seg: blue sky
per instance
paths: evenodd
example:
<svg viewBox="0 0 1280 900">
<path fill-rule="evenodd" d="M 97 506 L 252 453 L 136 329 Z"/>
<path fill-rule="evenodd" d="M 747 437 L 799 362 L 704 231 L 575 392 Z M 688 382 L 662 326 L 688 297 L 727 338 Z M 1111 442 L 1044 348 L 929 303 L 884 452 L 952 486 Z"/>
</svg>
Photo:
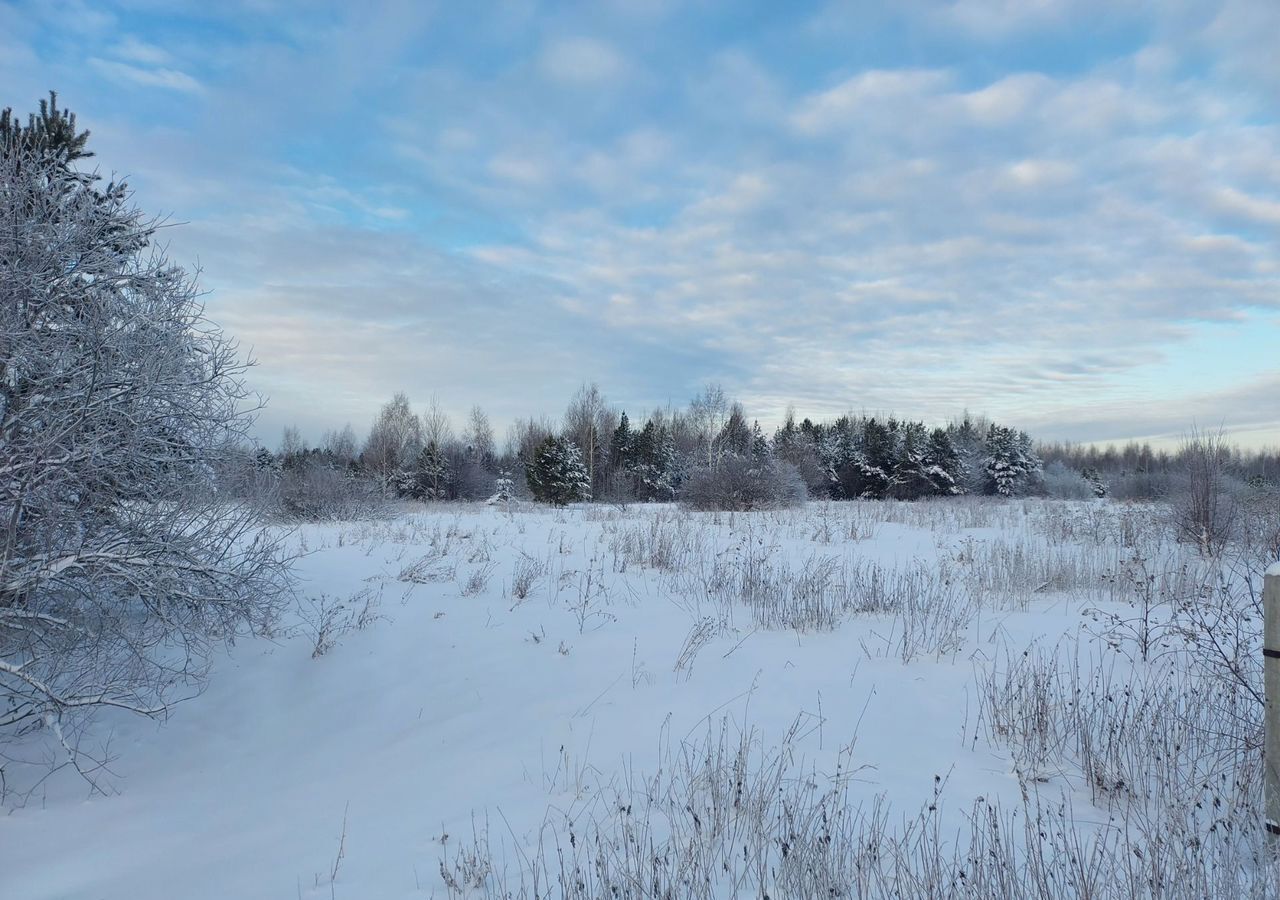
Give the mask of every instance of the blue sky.
<svg viewBox="0 0 1280 900">
<path fill-rule="evenodd" d="M 528 413 L 558 415 L 580 382 L 596 380 L 613 402 L 634 412 L 689 399 L 706 381 L 720 382 L 764 422 L 776 422 L 788 402 L 813 417 L 867 409 L 942 421 L 966 408 L 1016 423 L 1043 438 L 1088 441 L 1176 437 L 1191 425 L 1224 426 L 1245 444 L 1280 444 L 1280 52 L 1280 2 L 1009 0 L 798 3 L 628 0 L 587 3 L 273 2 L 0 2 L 0 103 L 24 112 L 53 87 L 90 129 L 101 170 L 126 175 L 142 208 L 182 224 L 164 232 L 175 261 L 201 268 L 210 313 L 258 358 L 251 383 L 271 399 L 259 428 L 268 443 L 290 422 L 312 435 L 350 421 L 360 430 L 395 390 L 423 405 L 433 393 L 457 417 L 478 402 L 501 424 Z"/>
</svg>

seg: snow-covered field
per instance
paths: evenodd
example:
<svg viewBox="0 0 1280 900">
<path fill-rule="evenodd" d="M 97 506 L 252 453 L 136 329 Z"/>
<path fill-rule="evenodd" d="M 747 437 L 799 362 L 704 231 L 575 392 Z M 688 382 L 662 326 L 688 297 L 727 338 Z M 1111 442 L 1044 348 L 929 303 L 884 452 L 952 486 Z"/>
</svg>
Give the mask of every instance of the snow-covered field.
<svg viewBox="0 0 1280 900">
<path fill-rule="evenodd" d="M 1171 541 L 1159 507 L 957 500 L 913 503 L 840 503 L 778 513 L 694 514 L 663 506 L 554 508 L 416 507 L 389 521 L 308 526 L 297 531 L 300 609 L 275 640 L 242 641 L 216 662 L 208 688 L 161 724 L 121 715 L 101 718 L 93 734 L 110 743 L 112 795 L 91 795 L 70 771 L 61 771 L 0 820 L 0 896 L 7 898 L 390 898 L 498 895 L 499 887 L 592 895 L 609 871 L 619 880 L 647 872 L 630 896 L 652 896 L 655 880 L 684 896 L 803 896 L 845 878 L 844 890 L 970 847 L 976 833 L 1026 839 L 1020 819 L 1040 801 L 1057 816 L 1057 833 L 1040 838 L 1055 856 L 1074 842 L 1107 847 L 1207 827 L 1217 812 L 1152 829 L 1147 803 L 1183 796 L 1181 782 L 1135 791 L 1131 783 L 1195 765 L 1200 776 L 1238 781 L 1211 794 L 1245 817 L 1239 798 L 1257 786 L 1252 754 L 1223 747 L 1213 759 L 1155 761 L 1169 726 L 1237 703 L 1180 678 L 1188 663 L 1170 642 L 1164 600 L 1195 580 L 1195 555 Z M 1264 885 L 1239 849 L 1220 853 L 1225 882 Z M 1131 886 L 1096 896 L 1124 896 L 1159 866 L 1126 850 Z M 1054 896 L 1083 895 L 1091 863 L 1080 861 L 1078 885 L 1045 881 Z M 896 882 L 906 896 L 947 875 L 919 873 Z M 872 864 L 865 846 L 874 839 L 884 857 Z"/>
</svg>

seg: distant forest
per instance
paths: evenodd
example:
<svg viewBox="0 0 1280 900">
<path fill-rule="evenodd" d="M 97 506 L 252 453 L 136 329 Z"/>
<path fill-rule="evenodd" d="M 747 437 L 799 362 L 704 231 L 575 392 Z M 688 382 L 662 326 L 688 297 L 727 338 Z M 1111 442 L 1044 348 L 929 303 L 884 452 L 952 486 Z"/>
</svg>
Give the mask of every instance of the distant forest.
<svg viewBox="0 0 1280 900">
<path fill-rule="evenodd" d="M 282 490 L 301 514 L 320 495 L 359 481 L 382 497 L 445 501 L 521 497 L 560 503 L 587 501 L 618 502 L 687 500 L 708 487 L 708 480 L 736 480 L 737 486 L 717 483 L 716 490 L 748 491 L 749 483 L 766 484 L 765 495 L 728 505 L 751 509 L 791 499 L 916 499 L 929 496 L 990 495 L 1158 499 L 1170 495 L 1187 463 L 1185 451 L 1158 451 L 1137 442 L 1103 449 L 1065 444 L 1036 444 L 1027 432 L 968 414 L 940 427 L 898 417 L 851 414 L 817 422 L 788 413 L 783 424 L 769 434 L 718 386 L 709 386 L 685 408 L 659 408 L 639 418 L 614 407 L 594 383 L 578 390 L 560 422 L 532 418 L 516 420 L 500 446 L 485 412 L 475 406 L 459 429 L 433 400 L 420 415 L 403 392 L 386 402 L 362 439 L 352 426 L 326 433 L 318 445 L 309 447 L 295 428 L 287 428 L 277 451 L 259 447 L 253 454 L 253 469 L 283 479 Z M 1243 483 L 1280 483 L 1280 452 L 1243 452 L 1222 444 L 1224 470 Z"/>
</svg>

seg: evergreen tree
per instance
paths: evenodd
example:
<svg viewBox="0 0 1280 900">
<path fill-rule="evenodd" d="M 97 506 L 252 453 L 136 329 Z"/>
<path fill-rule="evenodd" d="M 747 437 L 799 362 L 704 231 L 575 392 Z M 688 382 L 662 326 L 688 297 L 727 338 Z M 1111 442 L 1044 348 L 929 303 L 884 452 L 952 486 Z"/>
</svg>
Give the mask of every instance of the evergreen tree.
<svg viewBox="0 0 1280 900">
<path fill-rule="evenodd" d="M 986 462 L 984 468 L 987 480 L 985 493 L 1002 496 L 1018 496 L 1027 492 L 1037 481 L 1042 469 L 1041 462 L 1035 454 L 1028 434 L 993 424 L 989 427 L 986 443 Z"/>
<path fill-rule="evenodd" d="M 489 504 L 501 503 L 509 507 L 511 502 L 514 498 L 514 483 L 509 470 L 504 469 L 499 471 L 495 483 L 495 493 L 487 500 Z"/>
<path fill-rule="evenodd" d="M 752 450 L 752 431 L 746 420 L 745 413 L 741 405 L 735 402 L 731 407 L 729 415 L 715 440 L 715 446 L 717 455 L 731 454 L 741 456 L 747 456 Z"/>
<path fill-rule="evenodd" d="M 558 506 L 592 499 L 590 478 L 579 448 L 573 442 L 552 436 L 545 439 L 535 452 L 532 464 L 525 470 L 529 488 L 535 499 Z"/>
<path fill-rule="evenodd" d="M 650 486 L 662 500 L 673 500 L 682 483 L 684 476 L 676 446 L 674 434 L 670 428 L 664 427 L 659 430 L 654 466 L 655 475 Z"/>
<path fill-rule="evenodd" d="M 898 424 L 894 419 L 884 423 L 873 417 L 864 421 L 862 431 L 862 453 L 867 466 L 885 472 L 891 471 L 896 461 L 898 453 Z"/>
<path fill-rule="evenodd" d="M 1042 486 L 1043 463 L 1035 451 L 1033 440 L 1026 431 L 1018 431 L 1016 445 L 1020 461 L 1024 469 L 1024 489 L 1028 491 L 1039 490 Z"/>
<path fill-rule="evenodd" d="M 963 477 L 963 464 L 959 453 L 951 439 L 948 431 L 942 428 L 936 428 L 930 433 L 925 452 L 926 471 L 934 486 L 934 493 L 947 496 L 963 493 L 962 481 Z"/>
<path fill-rule="evenodd" d="M 958 455 L 960 464 L 956 474 L 962 493 L 985 493 L 987 489 L 985 434 L 979 423 L 967 412 L 960 422 L 950 424 L 946 430 Z"/>
<path fill-rule="evenodd" d="M 630 467 L 634 441 L 627 413 L 622 411 L 619 423 L 612 436 L 610 444 L 610 460 L 614 470 L 625 471 Z"/>
<path fill-rule="evenodd" d="M 909 423 L 901 429 L 902 439 L 888 489 L 889 494 L 899 499 L 913 500 L 936 492 L 936 486 L 930 472 L 926 457 L 928 437 L 923 423 Z"/>
<path fill-rule="evenodd" d="M 845 498 L 881 499 L 886 496 L 891 486 L 892 474 L 897 463 L 897 436 L 887 425 L 873 417 L 856 422 L 844 416 L 837 424 L 840 467 L 836 469 L 841 495 Z"/>
<path fill-rule="evenodd" d="M 632 481 L 633 495 L 638 499 L 647 500 L 654 498 L 650 486 L 659 473 L 658 461 L 659 457 L 660 437 L 659 428 L 651 418 L 639 433 L 634 436 L 626 470 Z"/>
<path fill-rule="evenodd" d="M 1098 469 L 1087 465 L 1082 471 L 1081 475 L 1085 480 L 1089 482 L 1096 497 L 1101 498 L 1105 497 L 1107 493 L 1107 487 Z"/>
<path fill-rule="evenodd" d="M 282 467 L 279 459 L 266 447 L 259 447 L 254 454 L 253 462 L 253 466 L 256 471 L 277 475 L 281 473 Z"/>
<path fill-rule="evenodd" d="M 795 415 L 793 407 L 788 407 L 783 425 L 774 433 L 774 448 L 789 450 L 799 445 L 802 438 L 802 434 L 795 421 Z"/>
<path fill-rule="evenodd" d="M 95 155 L 84 148 L 90 135 L 88 130 L 77 132 L 75 113 L 58 109 L 56 92 L 50 91 L 49 99 L 39 101 L 39 113 L 30 113 L 27 126 L 23 126 L 10 107 L 0 111 L 0 155 L 7 156 L 20 153 L 35 153 L 49 160 L 57 159 L 63 164 Z"/>
<path fill-rule="evenodd" d="M 769 444 L 757 419 L 753 424 L 751 434 L 751 452 L 756 461 L 761 462 L 770 458 L 771 456 Z"/>
</svg>

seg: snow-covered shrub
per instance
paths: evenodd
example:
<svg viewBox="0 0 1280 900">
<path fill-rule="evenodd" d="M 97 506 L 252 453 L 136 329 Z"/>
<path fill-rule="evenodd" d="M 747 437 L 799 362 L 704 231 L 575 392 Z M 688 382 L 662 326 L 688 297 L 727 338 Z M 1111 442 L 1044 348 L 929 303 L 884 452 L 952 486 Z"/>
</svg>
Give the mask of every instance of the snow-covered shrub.
<svg viewBox="0 0 1280 900">
<path fill-rule="evenodd" d="M 686 478 L 680 496 L 680 501 L 689 508 L 700 510 L 744 511 L 802 506 L 808 495 L 806 485 L 794 466 L 786 462 L 746 455 L 726 455 L 712 465 L 693 470 Z"/>
<path fill-rule="evenodd" d="M 1078 500 L 1093 499 L 1096 495 L 1095 486 L 1080 473 L 1070 469 L 1062 462 L 1055 460 L 1045 467 L 1042 477 L 1042 481 L 1045 492 L 1048 496 L 1057 499 Z"/>
<path fill-rule="evenodd" d="M 1184 441 L 1180 454 L 1185 461 L 1183 477 L 1175 482 L 1176 492 L 1173 500 L 1175 523 L 1182 539 L 1194 544 L 1206 553 L 1219 553 L 1236 532 L 1238 514 L 1236 496 L 1244 486 L 1228 472 L 1231 450 L 1223 435 L 1194 432 Z"/>
<path fill-rule="evenodd" d="M 372 518 L 385 512 L 386 503 L 381 493 L 373 482 L 347 470 L 341 470 L 320 461 L 310 462 L 286 471 L 280 477 L 279 496 L 281 510 L 286 517 L 303 521 L 327 521 L 354 520 Z"/>
<path fill-rule="evenodd" d="M 1173 479 L 1168 472 L 1136 470 L 1109 474 L 1106 480 L 1107 496 L 1113 499 L 1123 501 L 1161 501 L 1170 497 L 1173 492 Z"/>
</svg>

